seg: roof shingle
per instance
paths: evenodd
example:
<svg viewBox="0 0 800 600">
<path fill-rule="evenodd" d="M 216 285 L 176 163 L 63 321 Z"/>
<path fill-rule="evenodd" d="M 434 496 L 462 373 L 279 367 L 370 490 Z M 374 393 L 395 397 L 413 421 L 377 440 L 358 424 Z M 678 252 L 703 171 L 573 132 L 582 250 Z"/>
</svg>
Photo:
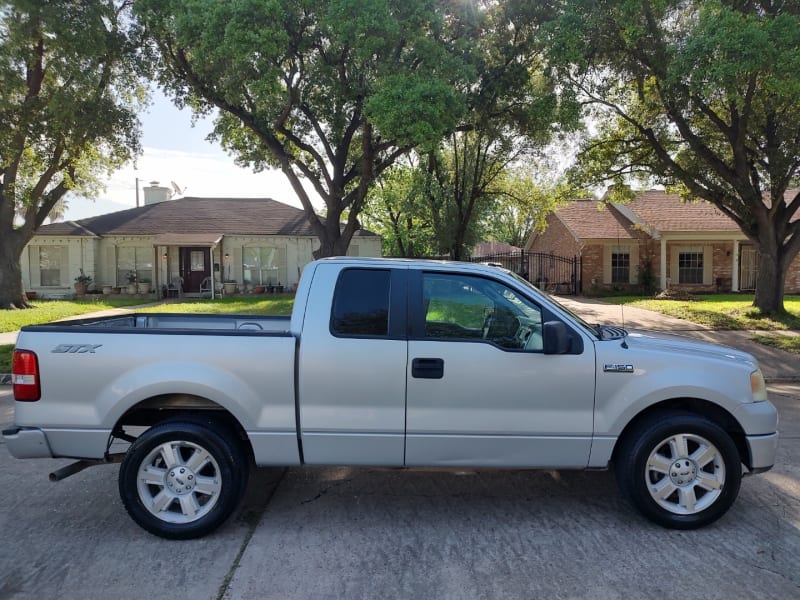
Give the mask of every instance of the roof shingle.
<svg viewBox="0 0 800 600">
<path fill-rule="evenodd" d="M 57 236 L 91 235 L 105 236 L 112 235 L 155 235 L 173 233 L 187 234 L 198 233 L 219 233 L 225 235 L 260 235 L 315 236 L 303 210 L 268 198 L 211 198 L 186 197 L 110 213 L 73 222 L 57 223 L 42 226 L 36 231 L 37 235 Z M 370 232 L 362 230 L 355 235 L 375 235 Z"/>
</svg>

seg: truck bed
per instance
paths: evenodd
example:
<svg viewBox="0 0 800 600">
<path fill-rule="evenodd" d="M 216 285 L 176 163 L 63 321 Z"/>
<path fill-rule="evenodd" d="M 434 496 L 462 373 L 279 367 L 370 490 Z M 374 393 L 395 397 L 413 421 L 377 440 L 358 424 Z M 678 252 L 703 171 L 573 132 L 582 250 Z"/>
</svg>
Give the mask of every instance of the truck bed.
<svg viewBox="0 0 800 600">
<path fill-rule="evenodd" d="M 287 316 L 191 314 L 132 313 L 127 315 L 64 321 L 43 325 L 36 325 L 23 328 L 24 331 L 63 331 L 67 332 L 90 331 L 95 329 L 110 330 L 121 333 L 130 331 L 157 330 L 161 333 L 172 331 L 183 333 L 190 331 L 223 331 L 228 332 L 239 331 L 250 333 L 262 332 L 276 334 L 289 335 L 291 318 Z"/>
</svg>

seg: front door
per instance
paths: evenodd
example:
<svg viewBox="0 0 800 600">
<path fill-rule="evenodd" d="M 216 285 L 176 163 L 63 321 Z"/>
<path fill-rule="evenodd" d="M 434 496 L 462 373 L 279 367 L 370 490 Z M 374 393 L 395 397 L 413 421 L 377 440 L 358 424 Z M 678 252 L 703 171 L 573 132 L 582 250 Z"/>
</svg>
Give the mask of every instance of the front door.
<svg viewBox="0 0 800 600">
<path fill-rule="evenodd" d="M 542 324 L 547 311 L 507 285 L 485 277 L 431 271 L 423 273 L 409 304 L 413 330 L 408 349 L 406 465 L 517 467 L 585 467 L 588 462 L 593 431 L 595 363 L 593 346 L 586 342 L 580 354 L 545 355 L 542 351 Z"/>
<path fill-rule="evenodd" d="M 199 292 L 202 281 L 207 277 L 209 277 L 211 272 L 210 249 L 202 247 L 181 247 L 179 252 L 180 268 L 180 274 L 184 281 L 184 292 Z"/>
<path fill-rule="evenodd" d="M 756 247 L 752 245 L 742 245 L 740 248 L 740 282 L 739 289 L 742 291 L 750 291 L 755 290 L 758 264 L 758 251 Z"/>
</svg>

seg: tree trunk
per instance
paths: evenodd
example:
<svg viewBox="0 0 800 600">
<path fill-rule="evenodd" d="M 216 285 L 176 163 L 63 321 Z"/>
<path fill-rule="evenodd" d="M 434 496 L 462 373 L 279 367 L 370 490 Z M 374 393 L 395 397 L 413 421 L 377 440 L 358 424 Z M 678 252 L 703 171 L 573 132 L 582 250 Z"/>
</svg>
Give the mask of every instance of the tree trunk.
<svg viewBox="0 0 800 600">
<path fill-rule="evenodd" d="M 784 290 L 786 270 L 792 260 L 787 260 L 779 248 L 762 243 L 759 248 L 759 257 L 755 296 L 753 304 L 762 314 L 767 315 L 784 312 Z"/>
<path fill-rule="evenodd" d="M 20 260 L 24 244 L 20 245 L 13 235 L 5 235 L 0 238 L 0 309 L 15 309 L 31 308 L 24 293 Z"/>
<path fill-rule="evenodd" d="M 324 236 L 320 236 L 320 247 L 312 253 L 315 259 L 337 256 L 345 256 L 351 239 L 346 239 L 341 230 L 341 226 L 339 222 L 339 213 L 333 218 L 329 215 L 325 224 Z"/>
</svg>

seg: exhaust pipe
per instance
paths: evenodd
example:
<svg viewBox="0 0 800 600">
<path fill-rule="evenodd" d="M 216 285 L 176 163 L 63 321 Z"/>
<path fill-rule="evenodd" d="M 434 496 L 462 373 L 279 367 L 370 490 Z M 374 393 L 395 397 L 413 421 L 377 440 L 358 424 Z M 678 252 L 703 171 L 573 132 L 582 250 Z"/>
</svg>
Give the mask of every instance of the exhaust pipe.
<svg viewBox="0 0 800 600">
<path fill-rule="evenodd" d="M 82 471 L 90 467 L 100 465 L 118 463 L 122 462 L 125 454 L 112 454 L 107 459 L 90 459 L 80 460 L 74 463 L 65 466 L 50 473 L 48 477 L 51 482 L 57 482 Z"/>
</svg>

